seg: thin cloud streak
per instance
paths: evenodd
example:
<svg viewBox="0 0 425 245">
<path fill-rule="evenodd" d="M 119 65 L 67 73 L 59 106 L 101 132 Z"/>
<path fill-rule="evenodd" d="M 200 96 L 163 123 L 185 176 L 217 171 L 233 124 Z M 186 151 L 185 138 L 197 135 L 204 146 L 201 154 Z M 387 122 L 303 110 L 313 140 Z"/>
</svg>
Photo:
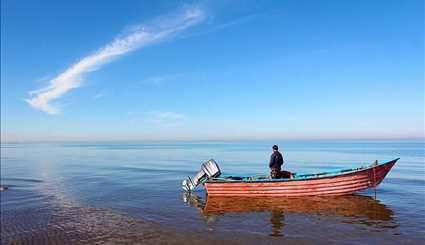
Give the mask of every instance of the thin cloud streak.
<svg viewBox="0 0 425 245">
<path fill-rule="evenodd" d="M 182 80 L 186 78 L 189 73 L 174 73 L 176 74 L 171 74 L 154 76 L 148 77 L 141 82 L 141 84 L 146 84 L 158 86 L 162 85 L 165 83 L 174 82 L 180 79 Z"/>
<path fill-rule="evenodd" d="M 156 111 L 149 113 L 150 117 L 150 119 L 149 120 L 155 123 L 162 124 L 173 124 L 177 122 L 179 122 L 186 119 L 186 116 L 180 113 L 174 112 L 164 111 Z"/>
<path fill-rule="evenodd" d="M 142 124 L 147 127 L 162 128 L 162 129 L 167 128 L 182 126 L 186 122 L 188 122 L 189 118 L 187 115 L 178 112 L 168 111 L 153 111 L 139 112 L 131 111 L 127 113 L 127 120 L 125 120 L 131 124 Z"/>
<path fill-rule="evenodd" d="M 93 96 L 94 101 L 95 100 L 100 99 L 108 95 L 108 93 L 104 91 L 101 91 L 99 92 Z"/>
<path fill-rule="evenodd" d="M 57 114 L 61 111 L 50 103 L 52 101 L 58 99 L 70 90 L 80 87 L 83 82 L 83 76 L 88 73 L 95 71 L 105 64 L 120 56 L 136 50 L 147 45 L 163 40 L 172 36 L 198 23 L 205 18 L 202 10 L 198 8 L 187 8 L 180 14 L 173 17 L 168 16 L 162 17 L 160 23 L 152 27 L 148 27 L 140 25 L 133 28 L 127 35 L 116 38 L 111 42 L 92 54 L 83 58 L 78 62 L 72 65 L 62 73 L 50 81 L 47 87 L 37 90 L 29 92 L 30 99 L 25 99 L 29 105 L 36 109 L 41 110 L 50 114 Z"/>
</svg>

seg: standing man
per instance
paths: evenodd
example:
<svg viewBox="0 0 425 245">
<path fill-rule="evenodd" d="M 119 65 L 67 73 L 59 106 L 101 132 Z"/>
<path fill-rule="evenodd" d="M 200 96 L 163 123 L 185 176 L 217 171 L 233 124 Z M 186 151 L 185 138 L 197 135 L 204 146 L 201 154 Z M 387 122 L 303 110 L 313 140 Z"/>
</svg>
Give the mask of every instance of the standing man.
<svg viewBox="0 0 425 245">
<path fill-rule="evenodd" d="M 282 154 L 278 151 L 278 147 L 277 145 L 273 145 L 272 150 L 272 154 L 271 154 L 269 166 L 271 170 L 271 178 L 276 179 L 281 177 L 281 168 L 283 164 L 284 161 L 283 160 Z"/>
</svg>

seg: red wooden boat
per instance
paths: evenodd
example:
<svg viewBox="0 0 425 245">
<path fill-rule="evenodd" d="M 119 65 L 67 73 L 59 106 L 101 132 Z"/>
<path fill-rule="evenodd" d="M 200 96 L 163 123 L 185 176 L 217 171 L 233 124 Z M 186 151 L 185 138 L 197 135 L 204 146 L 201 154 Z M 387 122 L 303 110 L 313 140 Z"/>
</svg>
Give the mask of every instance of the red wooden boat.
<svg viewBox="0 0 425 245">
<path fill-rule="evenodd" d="M 312 196 L 334 196 L 351 194 L 357 192 L 379 185 L 394 165 L 400 158 L 381 164 L 372 164 L 371 166 L 352 169 L 347 169 L 334 172 L 328 172 L 313 174 L 296 175 L 291 179 L 271 179 L 268 177 L 245 177 L 239 178 L 211 177 L 205 180 L 204 185 L 206 189 L 208 196 L 230 196 L 255 197 L 259 196 L 276 197 L 282 196 L 289 197 Z"/>
</svg>

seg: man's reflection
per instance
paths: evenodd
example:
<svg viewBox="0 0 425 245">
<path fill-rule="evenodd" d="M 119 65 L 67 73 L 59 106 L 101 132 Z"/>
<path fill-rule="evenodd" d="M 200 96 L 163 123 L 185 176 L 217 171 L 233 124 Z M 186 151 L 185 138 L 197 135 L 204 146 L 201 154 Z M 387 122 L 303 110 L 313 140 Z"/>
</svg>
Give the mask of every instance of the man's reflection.
<svg viewBox="0 0 425 245">
<path fill-rule="evenodd" d="M 270 235 L 271 236 L 283 236 L 282 230 L 285 225 L 284 220 L 284 216 L 283 211 L 279 210 L 273 210 L 269 213 L 271 214 L 270 221 L 270 222 L 272 226 L 272 231 Z"/>
</svg>

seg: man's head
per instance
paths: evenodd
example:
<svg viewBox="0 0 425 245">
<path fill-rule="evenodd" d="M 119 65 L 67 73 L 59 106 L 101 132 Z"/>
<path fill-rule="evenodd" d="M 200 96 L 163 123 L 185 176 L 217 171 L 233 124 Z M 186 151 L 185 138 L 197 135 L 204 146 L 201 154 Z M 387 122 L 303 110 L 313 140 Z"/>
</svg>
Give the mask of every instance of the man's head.
<svg viewBox="0 0 425 245">
<path fill-rule="evenodd" d="M 277 151 L 278 150 L 278 146 L 277 145 L 273 145 L 272 147 L 273 151 Z"/>
</svg>

